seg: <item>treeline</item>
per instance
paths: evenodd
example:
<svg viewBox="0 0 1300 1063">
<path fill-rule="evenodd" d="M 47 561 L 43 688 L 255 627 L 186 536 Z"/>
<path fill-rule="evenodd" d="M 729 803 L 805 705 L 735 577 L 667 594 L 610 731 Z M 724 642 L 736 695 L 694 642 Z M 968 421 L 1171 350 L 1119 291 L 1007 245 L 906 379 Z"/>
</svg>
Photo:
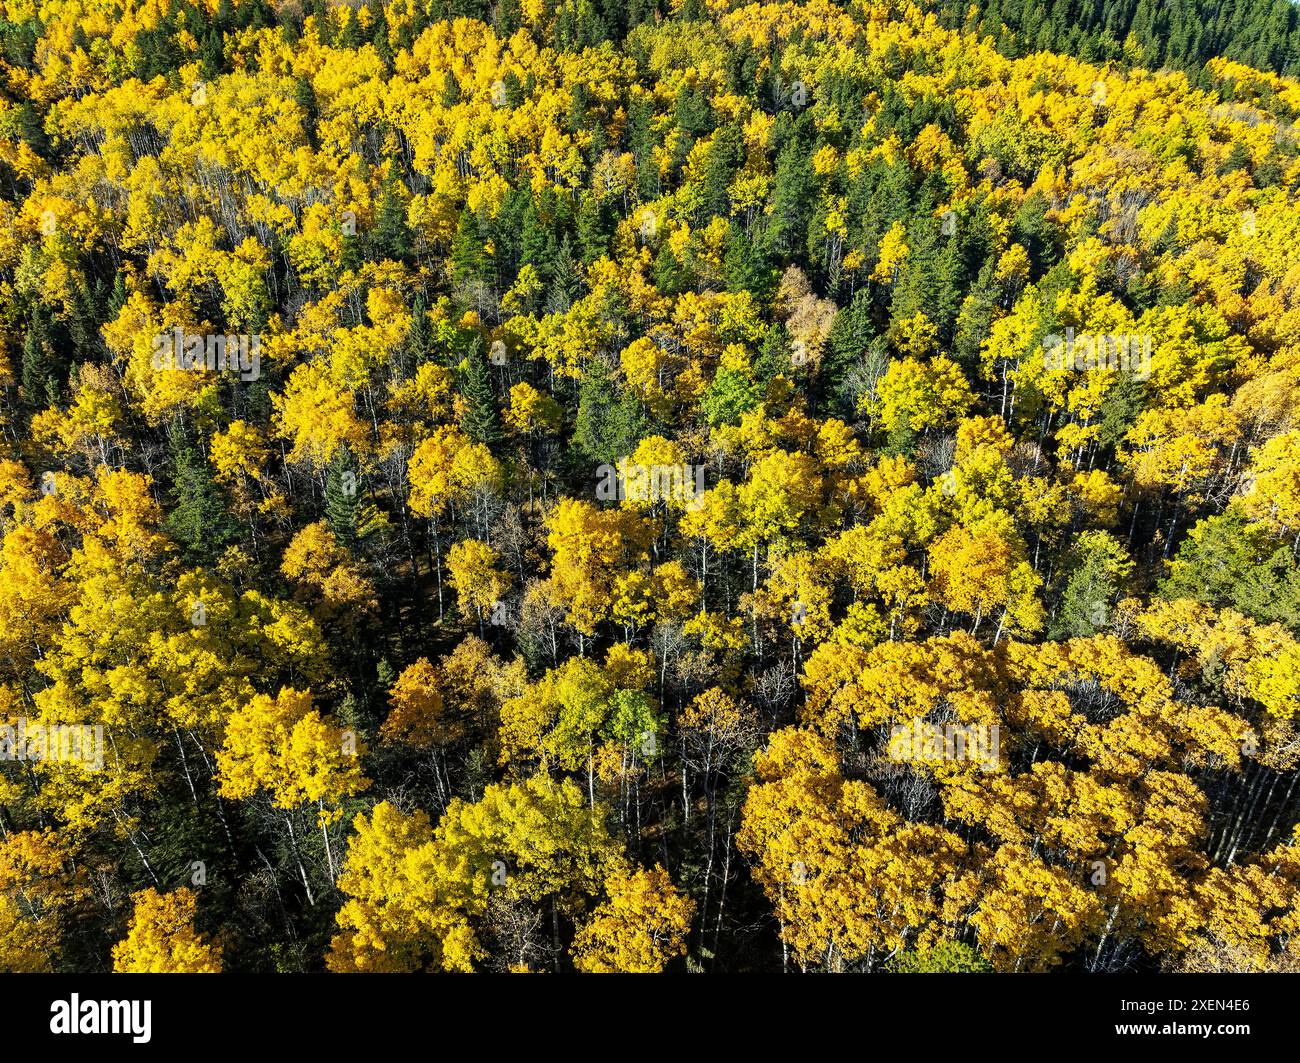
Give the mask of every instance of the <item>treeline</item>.
<svg viewBox="0 0 1300 1063">
<path fill-rule="evenodd" d="M 1096 63 L 1118 62 L 1153 69 L 1177 69 L 1196 75 L 1211 58 L 1220 57 L 1288 76 L 1300 75 L 1300 8 L 1288 0 L 1052 0 L 1049 4 L 1035 0 L 989 0 L 972 4 L 963 0 L 941 0 L 937 7 L 947 27 L 968 26 L 994 38 L 1005 55 L 1020 56 L 1036 51 L 1059 51 Z"/>
</svg>

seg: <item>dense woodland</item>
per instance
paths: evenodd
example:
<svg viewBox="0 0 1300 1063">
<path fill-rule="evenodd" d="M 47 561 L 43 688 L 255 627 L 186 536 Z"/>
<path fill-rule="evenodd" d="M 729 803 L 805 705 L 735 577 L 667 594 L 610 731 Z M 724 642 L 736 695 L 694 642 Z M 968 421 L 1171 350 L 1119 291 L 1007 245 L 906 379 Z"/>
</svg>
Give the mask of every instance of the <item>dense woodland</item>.
<svg viewBox="0 0 1300 1063">
<path fill-rule="evenodd" d="M 938 0 L 947 26 L 969 23 L 971 27 L 994 38 L 1008 55 L 1023 55 L 1040 50 L 1062 51 L 1093 62 L 1118 62 L 1156 69 L 1167 66 L 1196 75 L 1210 59 L 1225 58 L 1291 77 L 1300 75 L 1300 4 L 1275 0 L 988 0 L 973 4 L 966 0 Z M 1211 88 L 1215 80 L 1212 72 L 1206 79 L 1193 78 L 1202 87 Z"/>
<path fill-rule="evenodd" d="M 587 0 L 396 0 L 361 7 L 164 0 L 0 0 L 0 724 L 19 737 L 61 725 L 102 727 L 103 762 L 15 755 L 0 762 L 0 971 L 1296 970 L 1300 965 L 1300 92 L 1294 8 L 1261 0 L 1165 42 L 1147 1 L 961 12 L 898 3 Z M 900 757 L 894 729 L 922 723 L 998 734 L 992 759 Z M 240 370 L 159 360 L 159 338 L 221 335 L 257 356 Z M 1044 352 L 1087 335 L 1131 339 L 1141 365 L 1053 360 Z M 1200 19 L 1208 3 L 1159 4 L 1162 19 Z"/>
</svg>

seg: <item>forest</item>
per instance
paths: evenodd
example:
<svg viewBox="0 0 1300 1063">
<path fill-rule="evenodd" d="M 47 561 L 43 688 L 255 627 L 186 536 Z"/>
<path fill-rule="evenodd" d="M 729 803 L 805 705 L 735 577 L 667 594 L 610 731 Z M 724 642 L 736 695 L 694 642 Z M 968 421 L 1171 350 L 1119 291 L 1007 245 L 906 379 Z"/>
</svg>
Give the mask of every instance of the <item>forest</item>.
<svg viewBox="0 0 1300 1063">
<path fill-rule="evenodd" d="M 1052 0 L 1050 4 L 1037 0 L 989 0 L 981 5 L 954 0 L 938 0 L 945 25 L 956 26 L 969 21 L 980 33 L 992 36 L 1005 53 L 1016 55 L 1041 50 L 1062 51 L 1093 62 L 1122 62 L 1157 69 L 1163 66 L 1185 70 L 1205 89 L 1214 85 L 1213 73 L 1201 78 L 1204 65 L 1213 58 L 1227 58 L 1266 71 L 1293 76 L 1300 74 L 1300 5 L 1272 0 Z"/>
<path fill-rule="evenodd" d="M 986 2 L 666 0 L 0 0 L 0 972 L 1300 972 L 1300 26 L 1287 0 Z"/>
</svg>

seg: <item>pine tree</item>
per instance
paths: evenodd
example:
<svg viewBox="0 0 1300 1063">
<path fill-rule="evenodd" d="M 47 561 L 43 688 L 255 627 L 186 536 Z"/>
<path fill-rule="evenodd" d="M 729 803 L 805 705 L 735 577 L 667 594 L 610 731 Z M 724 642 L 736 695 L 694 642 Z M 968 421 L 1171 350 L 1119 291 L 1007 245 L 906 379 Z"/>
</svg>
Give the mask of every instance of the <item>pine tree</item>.
<svg viewBox="0 0 1300 1063">
<path fill-rule="evenodd" d="M 709 215 L 729 216 L 731 212 L 729 187 L 744 157 L 743 141 L 740 129 L 735 123 L 727 123 L 718 129 L 710 145 L 708 161 L 704 182 L 704 212 Z"/>
<path fill-rule="evenodd" d="M 213 80 L 221 75 L 224 65 L 224 54 L 223 39 L 219 31 L 213 29 L 204 34 L 200 51 L 201 73 L 203 78 L 207 80 Z"/>
<path fill-rule="evenodd" d="M 394 54 L 389 35 L 389 30 L 386 19 L 381 14 L 376 26 L 373 41 L 376 53 L 383 65 L 385 73 L 392 75 L 394 68 Z"/>
<path fill-rule="evenodd" d="M 361 237 L 356 232 L 345 232 L 341 236 L 340 258 L 339 267 L 341 272 L 345 273 L 358 271 L 366 260 Z"/>
<path fill-rule="evenodd" d="M 871 293 L 866 287 L 856 293 L 849 305 L 836 314 L 828 337 L 818 377 L 819 382 L 828 394 L 835 391 L 851 369 L 862 363 L 865 352 L 876 334 Z M 851 415 L 853 410 L 843 410 Z"/>
<path fill-rule="evenodd" d="M 694 279 L 691 272 L 672 251 L 670 247 L 665 244 L 656 256 L 653 266 L 653 278 L 657 289 L 664 295 L 675 296 L 689 290 L 693 285 Z"/>
<path fill-rule="evenodd" d="M 67 323 L 75 358 L 79 361 L 97 360 L 100 353 L 99 330 L 101 317 L 100 306 L 102 299 L 97 297 L 95 290 L 87 283 L 78 282 L 73 284 Z"/>
<path fill-rule="evenodd" d="M 360 510 L 359 477 L 354 458 L 349 447 L 345 444 L 337 449 L 326 469 L 325 504 L 326 520 L 336 539 L 349 549 L 354 548 L 359 539 L 359 518 Z"/>
<path fill-rule="evenodd" d="M 677 138 L 673 164 L 674 171 L 680 170 L 688 155 L 697 140 L 711 131 L 713 127 L 714 115 L 702 90 L 688 83 L 680 89 L 675 100 L 673 115 L 674 123 L 682 135 Z"/>
<path fill-rule="evenodd" d="M 600 358 L 594 358 L 585 365 L 579 392 L 579 402 L 575 426 L 574 443 L 577 450 L 594 464 L 613 464 L 632 453 L 646 425 L 635 397 L 618 385 L 612 367 Z"/>
<path fill-rule="evenodd" d="M 733 222 L 729 228 L 724 252 L 723 271 L 727 289 L 733 292 L 750 291 L 760 303 L 766 304 L 774 291 L 779 280 L 778 272 L 759 248 L 753 242 L 741 226 Z"/>
<path fill-rule="evenodd" d="M 555 248 L 553 239 L 542 219 L 535 201 L 530 197 L 524 209 L 520 237 L 520 263 L 535 266 L 544 273 L 549 272 L 549 265 L 553 260 Z"/>
<path fill-rule="evenodd" d="M 577 298 L 581 296 L 583 284 L 579 267 L 572 253 L 567 234 L 561 242 L 553 260 L 552 279 L 546 302 L 546 313 L 561 313 L 567 310 Z"/>
<path fill-rule="evenodd" d="M 493 275 L 492 263 L 485 250 L 485 242 L 476 213 L 467 208 L 460 212 L 452 242 L 451 253 L 453 276 L 458 285 L 471 285 L 477 282 L 485 283 L 491 280 Z"/>
<path fill-rule="evenodd" d="M 578 240 L 582 264 L 589 265 L 609 252 L 609 245 L 612 232 L 612 220 L 607 209 L 603 207 L 593 194 L 583 195 L 577 218 Z"/>
<path fill-rule="evenodd" d="M 809 204 L 815 202 L 815 192 L 809 152 L 799 139 L 791 138 L 778 156 L 774 178 L 773 205 L 769 234 L 771 246 L 784 252 L 793 250 L 808 231 L 807 223 Z"/>
<path fill-rule="evenodd" d="M 399 376 L 405 379 L 410 376 L 422 365 L 429 361 L 433 353 L 433 333 L 428 311 L 427 300 L 423 292 L 418 292 L 412 303 L 412 322 L 405 341 L 402 356 L 399 361 Z"/>
<path fill-rule="evenodd" d="M 119 272 L 115 275 L 113 286 L 108 305 L 108 319 L 116 318 L 127 301 L 127 294 L 124 274 Z"/>
<path fill-rule="evenodd" d="M 375 259 L 385 259 L 401 262 L 410 261 L 412 254 L 413 235 L 407 223 L 405 202 L 397 190 L 400 179 L 396 174 L 394 165 L 390 164 L 378 205 L 374 230 L 370 236 L 370 258 Z"/>
<path fill-rule="evenodd" d="M 362 30 L 357 16 L 354 11 L 348 10 L 343 28 L 338 38 L 338 45 L 343 48 L 355 50 L 360 46 L 363 40 Z"/>
<path fill-rule="evenodd" d="M 313 84 L 308 76 L 299 76 L 295 82 L 295 99 L 303 114 L 302 122 L 304 135 L 310 147 L 315 151 L 319 148 L 317 129 L 319 117 L 319 107 Z"/>
<path fill-rule="evenodd" d="M 25 100 L 16 108 L 15 117 L 16 129 L 21 139 L 37 154 L 44 156 L 50 152 L 50 143 L 40 114 L 30 101 Z"/>
<path fill-rule="evenodd" d="M 509 38 L 519 29 L 522 23 L 522 16 L 520 0 L 502 0 L 497 6 L 495 17 L 495 23 L 498 35 L 503 38 Z"/>
<path fill-rule="evenodd" d="M 323 0 L 313 5 L 311 13 L 314 17 L 317 33 L 321 44 L 328 47 L 334 45 L 335 35 L 335 28 L 332 8 Z"/>
<path fill-rule="evenodd" d="M 238 530 L 212 477 L 208 464 L 195 446 L 188 439 L 180 422 L 176 422 L 171 429 L 171 445 L 173 470 L 171 504 L 165 523 L 168 534 L 184 548 L 190 560 L 196 563 L 211 563 L 215 561 L 222 548 L 234 539 Z"/>
<path fill-rule="evenodd" d="M 21 376 L 23 399 L 31 409 L 38 409 L 58 403 L 64 366 L 57 352 L 47 311 L 42 307 L 37 307 L 30 312 L 27 330 L 24 337 Z"/>
<path fill-rule="evenodd" d="M 453 73 L 449 71 L 445 74 L 441 103 L 444 108 L 454 107 L 461 100 L 461 92 L 459 84 Z"/>
<path fill-rule="evenodd" d="M 492 384 L 491 370 L 480 344 L 476 343 L 468 355 L 460 377 L 460 391 L 466 402 L 467 408 L 462 425 L 464 432 L 472 441 L 489 446 L 499 441 L 501 437 L 500 418 Z"/>
</svg>

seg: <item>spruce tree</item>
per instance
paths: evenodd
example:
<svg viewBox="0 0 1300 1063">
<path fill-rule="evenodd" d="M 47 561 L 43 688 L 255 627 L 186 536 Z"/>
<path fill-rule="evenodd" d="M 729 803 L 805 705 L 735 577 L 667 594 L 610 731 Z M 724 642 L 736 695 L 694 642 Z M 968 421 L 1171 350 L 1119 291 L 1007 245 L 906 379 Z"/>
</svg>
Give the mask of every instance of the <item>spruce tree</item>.
<svg viewBox="0 0 1300 1063">
<path fill-rule="evenodd" d="M 524 209 L 520 240 L 520 263 L 536 266 L 545 273 L 551 260 L 548 256 L 548 250 L 553 255 L 554 249 L 550 235 L 540 215 L 535 202 L 530 198 Z"/>
<path fill-rule="evenodd" d="M 724 250 L 723 272 L 727 290 L 732 292 L 749 291 L 760 304 L 767 304 L 779 280 L 778 272 L 739 224 L 732 222 L 729 228 Z"/>
<path fill-rule="evenodd" d="M 325 504 L 326 520 L 336 539 L 350 549 L 354 548 L 359 540 L 360 489 L 358 472 L 354 457 L 345 443 L 337 449 L 326 469 Z"/>
<path fill-rule="evenodd" d="M 554 256 L 551 286 L 546 303 L 546 313 L 561 313 L 567 310 L 582 293 L 582 280 L 578 265 L 571 250 L 567 234 L 560 244 L 558 251 Z"/>
<path fill-rule="evenodd" d="M 407 223 L 405 202 L 397 191 L 399 180 L 391 163 L 384 183 L 376 213 L 375 227 L 370 237 L 371 258 L 405 262 L 411 260 L 413 236 Z"/>
<path fill-rule="evenodd" d="M 485 242 L 477 214 L 467 207 L 460 212 L 451 247 L 452 273 L 457 284 L 468 285 L 478 282 L 488 283 L 492 276 L 492 264 L 485 250 Z"/>
<path fill-rule="evenodd" d="M 498 36 L 506 39 L 513 35 L 520 27 L 522 23 L 522 16 L 520 0 L 501 0 L 496 9 L 495 22 Z"/>
<path fill-rule="evenodd" d="M 50 150 L 49 138 L 45 132 L 42 116 L 30 101 L 25 100 L 16 108 L 14 119 L 19 137 L 38 155 L 47 156 Z"/>
<path fill-rule="evenodd" d="M 445 75 L 441 103 L 444 108 L 454 107 L 461 100 L 461 90 L 457 80 L 451 71 L 447 71 Z"/>
<path fill-rule="evenodd" d="M 612 233 L 612 221 L 607 210 L 593 194 L 585 194 L 582 199 L 577 218 L 578 238 L 581 260 L 584 265 L 589 265 L 609 252 L 609 246 Z"/>
<path fill-rule="evenodd" d="M 188 558 L 194 563 L 213 563 L 223 548 L 236 537 L 237 527 L 224 505 L 220 492 L 214 482 L 207 462 L 186 435 L 178 421 L 171 430 L 171 443 L 173 471 L 171 504 L 165 523 L 168 534 L 185 549 Z"/>
<path fill-rule="evenodd" d="M 115 319 L 127 301 L 127 294 L 124 274 L 120 272 L 115 275 L 113 286 L 108 305 L 108 320 Z"/>
<path fill-rule="evenodd" d="M 360 47 L 363 41 L 362 30 L 356 13 L 348 10 L 343 28 L 338 38 L 338 43 L 340 47 L 354 50 Z"/>
<path fill-rule="evenodd" d="M 490 446 L 501 439 L 500 419 L 491 378 L 491 369 L 478 342 L 466 357 L 465 365 L 460 375 L 460 391 L 466 402 L 467 408 L 462 427 L 471 441 Z"/>
<path fill-rule="evenodd" d="M 52 354 L 47 326 L 39 312 L 32 312 L 24 339 L 21 372 L 21 384 L 24 401 L 33 409 L 44 408 L 51 400 L 51 393 L 57 389 L 52 368 Z"/>
<path fill-rule="evenodd" d="M 815 190 L 809 152 L 800 140 L 792 138 L 778 155 L 774 177 L 773 208 L 770 225 L 770 237 L 773 247 L 787 253 L 795 248 L 808 231 L 807 219 L 810 204 L 816 201 Z"/>
<path fill-rule="evenodd" d="M 740 128 L 734 123 L 728 123 L 718 129 L 710 146 L 704 182 L 704 201 L 703 210 L 705 214 L 727 217 L 731 214 L 731 202 L 729 188 L 739 167 L 744 160 L 744 146 Z"/>
<path fill-rule="evenodd" d="M 100 300 L 90 284 L 73 282 L 67 325 L 75 357 L 79 361 L 97 360 L 100 352 L 99 334 L 100 318 Z"/>
<path fill-rule="evenodd" d="M 310 147 L 315 151 L 319 146 L 317 131 L 319 116 L 319 107 L 313 84 L 308 76 L 300 76 L 295 83 L 295 99 L 303 114 L 302 124 L 304 135 Z"/>
<path fill-rule="evenodd" d="M 36 303 L 29 313 L 27 329 L 24 336 L 21 379 L 25 401 L 33 408 L 41 408 L 57 404 L 62 400 L 64 387 L 69 375 L 69 351 L 72 345 L 68 330 L 54 318 L 52 311 L 42 303 Z"/>
<path fill-rule="evenodd" d="M 433 337 L 432 328 L 428 313 L 427 299 L 422 292 L 418 292 L 412 303 L 412 322 L 406 338 L 399 368 L 400 375 L 404 378 L 411 375 L 422 365 L 429 361 L 433 353 Z"/>
<path fill-rule="evenodd" d="M 223 39 L 221 33 L 213 28 L 203 35 L 200 52 L 201 70 L 202 77 L 207 80 L 213 80 L 221 75 L 224 65 L 224 52 Z"/>
<path fill-rule="evenodd" d="M 601 358 L 593 358 L 585 367 L 579 390 L 579 402 L 575 425 L 574 444 L 580 454 L 594 464 L 612 464 L 632 453 L 646 425 L 636 398 L 618 385 L 613 368 Z"/>
</svg>

